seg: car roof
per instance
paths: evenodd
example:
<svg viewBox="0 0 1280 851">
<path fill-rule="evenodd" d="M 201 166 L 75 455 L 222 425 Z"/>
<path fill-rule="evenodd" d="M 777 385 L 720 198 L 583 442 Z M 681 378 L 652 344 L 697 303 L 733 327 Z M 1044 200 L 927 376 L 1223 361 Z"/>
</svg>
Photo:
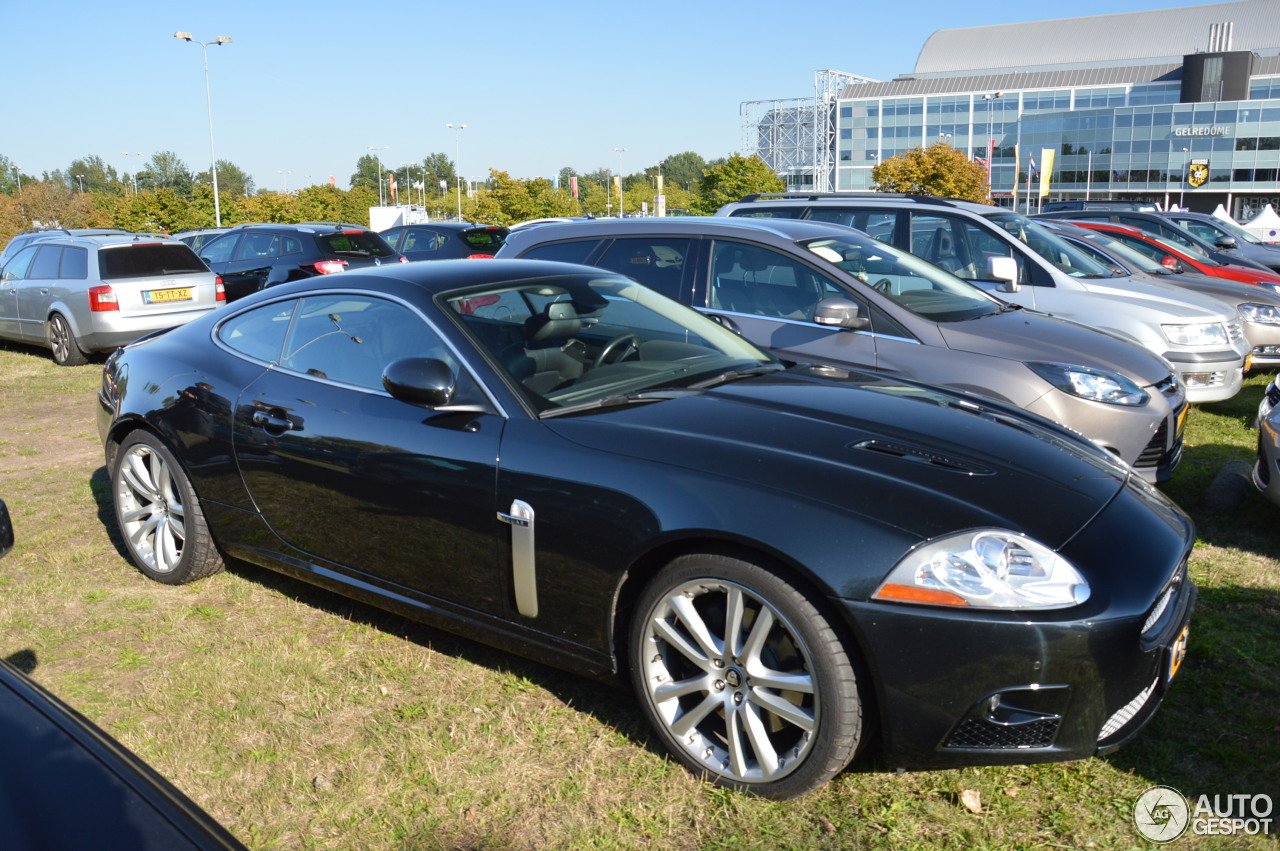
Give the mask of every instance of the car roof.
<svg viewBox="0 0 1280 851">
<path fill-rule="evenodd" d="M 508 226 L 490 223 L 446 221 L 439 222 L 423 222 L 414 224 L 398 225 L 383 229 L 380 233 L 385 233 L 404 230 L 417 227 L 423 227 L 440 230 L 465 231 L 479 229 L 509 229 Z"/>
<path fill-rule="evenodd" d="M 854 229 L 833 223 L 783 218 L 711 217 L 680 217 L 601 219 L 583 221 L 542 223 L 534 227 L 513 230 L 508 239 L 508 244 L 522 244 L 534 239 L 541 240 L 565 239 L 584 236 L 628 236 L 660 233 L 668 235 L 710 235 L 747 237 L 764 233 L 789 241 L 830 236 L 836 232 L 850 233 Z"/>
<path fill-rule="evenodd" d="M 748 195 L 725 207 L 761 203 L 785 203 L 789 205 L 824 206 L 870 206 L 887 204 L 905 206 L 914 205 L 948 207 L 982 213 L 1000 209 L 992 205 L 982 204 L 961 199 L 906 193 L 858 192 L 841 193 L 768 193 Z"/>
</svg>

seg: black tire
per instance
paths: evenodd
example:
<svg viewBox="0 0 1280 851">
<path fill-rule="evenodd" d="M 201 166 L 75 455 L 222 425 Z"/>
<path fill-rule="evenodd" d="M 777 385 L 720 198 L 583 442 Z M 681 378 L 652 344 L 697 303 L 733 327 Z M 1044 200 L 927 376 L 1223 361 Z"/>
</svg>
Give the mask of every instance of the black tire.
<svg viewBox="0 0 1280 851">
<path fill-rule="evenodd" d="M 117 521 L 126 548 L 135 564 L 144 575 L 159 582 L 176 585 L 207 577 L 222 570 L 225 565 L 216 547 L 189 479 L 171 452 L 158 437 L 146 431 L 135 431 L 126 438 L 116 454 L 111 474 L 112 491 Z"/>
<path fill-rule="evenodd" d="M 678 558 L 657 573 L 638 598 L 628 644 L 632 679 L 643 710 L 668 749 L 689 769 L 715 784 L 774 799 L 791 799 L 819 787 L 850 764 L 862 740 L 864 708 L 850 652 L 820 610 L 795 586 L 777 572 L 750 561 L 713 554 L 696 554 Z"/>
<path fill-rule="evenodd" d="M 85 365 L 88 361 L 88 357 L 79 345 L 66 318 L 61 313 L 54 313 L 50 318 L 47 328 L 48 341 L 54 361 L 61 366 L 74 366 Z"/>
</svg>

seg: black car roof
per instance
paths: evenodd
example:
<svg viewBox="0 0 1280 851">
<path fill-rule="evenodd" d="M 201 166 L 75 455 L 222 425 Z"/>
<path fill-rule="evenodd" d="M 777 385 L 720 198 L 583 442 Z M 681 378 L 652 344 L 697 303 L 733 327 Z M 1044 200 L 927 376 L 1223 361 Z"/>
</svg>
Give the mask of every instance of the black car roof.
<svg viewBox="0 0 1280 851">
<path fill-rule="evenodd" d="M 568 222 L 552 222 L 514 230 L 508 238 L 508 244 L 528 242 L 534 234 L 539 241 L 565 239 L 582 236 L 641 235 L 645 234 L 746 236 L 763 232 L 791 241 L 832 235 L 833 231 L 847 234 L 855 229 L 829 222 L 783 218 L 719 217 L 681 217 L 610 219 Z"/>
<path fill-rule="evenodd" d="M 405 284 L 419 288 L 433 296 L 449 291 L 492 284 L 585 274 L 597 277 L 620 278 L 618 274 L 594 267 L 552 261 L 520 259 L 450 259 L 429 262 L 388 264 L 377 267 L 360 267 L 323 281 L 326 287 L 341 288 L 394 290 Z M 287 294 L 292 290 L 299 292 L 313 292 L 319 287 L 314 277 L 269 287 L 269 293 L 280 295 Z"/>
</svg>

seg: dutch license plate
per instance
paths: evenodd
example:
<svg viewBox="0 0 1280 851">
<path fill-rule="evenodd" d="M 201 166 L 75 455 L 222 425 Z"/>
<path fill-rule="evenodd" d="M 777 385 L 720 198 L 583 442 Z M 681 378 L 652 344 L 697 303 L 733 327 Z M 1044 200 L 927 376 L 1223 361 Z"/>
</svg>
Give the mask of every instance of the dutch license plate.
<svg viewBox="0 0 1280 851">
<path fill-rule="evenodd" d="M 1247 373 L 1251 370 L 1253 357 L 1253 353 L 1251 351 L 1246 357 L 1244 363 L 1243 369 L 1243 373 Z"/>
<path fill-rule="evenodd" d="M 1183 627 L 1178 637 L 1169 648 L 1169 657 L 1166 682 L 1171 681 L 1178 671 L 1186 655 L 1189 637 L 1189 625 Z"/>
<path fill-rule="evenodd" d="M 1185 405 L 1178 415 L 1176 429 L 1177 434 L 1182 434 L 1188 414 L 1190 408 L 1189 405 Z"/>
<path fill-rule="evenodd" d="M 189 288 L 175 288 L 171 289 L 148 291 L 144 291 L 143 295 L 145 303 L 158 303 L 192 300 L 192 290 Z"/>
</svg>

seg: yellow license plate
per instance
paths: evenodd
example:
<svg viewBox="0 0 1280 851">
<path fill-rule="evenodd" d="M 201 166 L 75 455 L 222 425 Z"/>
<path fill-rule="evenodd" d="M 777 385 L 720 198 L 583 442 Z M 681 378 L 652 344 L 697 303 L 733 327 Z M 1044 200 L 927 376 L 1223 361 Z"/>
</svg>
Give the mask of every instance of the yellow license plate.
<svg viewBox="0 0 1280 851">
<path fill-rule="evenodd" d="M 143 295 L 145 303 L 156 303 L 192 300 L 192 290 L 189 288 L 176 288 L 170 289 L 150 291 L 144 291 Z"/>
<path fill-rule="evenodd" d="M 1243 370 L 1244 373 L 1248 373 L 1251 369 L 1253 356 L 1252 352 L 1246 356 L 1244 363 Z"/>
<path fill-rule="evenodd" d="M 1178 415 L 1177 420 L 1176 430 L 1178 434 L 1182 434 L 1187 416 L 1190 409 L 1189 405 L 1186 405 Z"/>
<path fill-rule="evenodd" d="M 1189 624 L 1182 629 L 1178 637 L 1171 646 L 1166 681 L 1171 681 L 1178 671 L 1186 655 L 1189 637 Z"/>
</svg>

